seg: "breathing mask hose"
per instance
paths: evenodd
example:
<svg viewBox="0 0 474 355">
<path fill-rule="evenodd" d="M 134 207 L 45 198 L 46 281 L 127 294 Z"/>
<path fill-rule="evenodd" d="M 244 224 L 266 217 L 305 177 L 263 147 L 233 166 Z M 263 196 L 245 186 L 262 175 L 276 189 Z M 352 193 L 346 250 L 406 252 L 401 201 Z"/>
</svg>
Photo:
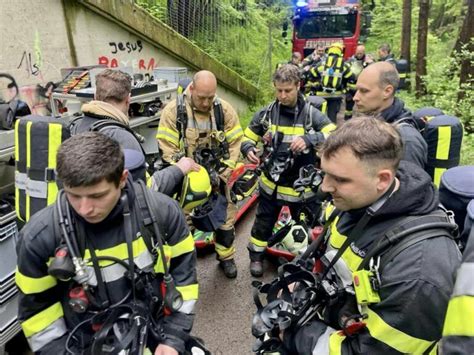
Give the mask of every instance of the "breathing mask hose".
<svg viewBox="0 0 474 355">
<path fill-rule="evenodd" d="M 128 266 L 131 280 L 133 300 L 135 301 L 136 299 L 135 278 L 135 274 L 134 269 L 135 266 L 133 258 L 133 249 L 132 245 L 133 241 L 131 220 L 129 204 L 128 199 L 126 192 L 122 192 L 121 198 L 120 198 L 123 209 L 123 213 L 125 233 L 125 237 L 127 246 L 128 256 L 128 261 L 129 265 Z"/>
<path fill-rule="evenodd" d="M 159 229 L 158 223 L 154 214 L 150 213 L 155 234 L 160 253 L 164 271 L 163 280 L 165 284 L 166 288 L 166 293 L 164 298 L 164 302 L 166 307 L 173 312 L 175 312 L 179 310 L 183 304 L 183 299 L 181 293 L 177 291 L 177 290 L 172 277 L 169 273 L 169 269 L 165 259 L 166 259 L 164 251 L 163 244 L 161 237 L 162 234 Z M 144 191 L 145 202 L 150 211 L 151 202 L 145 190 Z M 143 185 L 142 181 L 139 181 L 142 188 L 146 189 Z"/>
<path fill-rule="evenodd" d="M 58 199 L 56 204 L 58 212 L 59 218 L 59 223 L 66 245 L 69 250 L 71 257 L 75 270 L 75 280 L 84 287 L 86 291 L 89 287 L 88 283 L 90 276 L 81 257 L 79 255 L 79 249 L 77 243 L 76 235 L 74 229 L 72 225 L 72 217 L 69 208 L 66 208 L 67 218 L 66 220 L 64 217 L 61 200 L 62 201 L 64 195 L 64 191 L 62 189 L 59 193 Z"/>
</svg>

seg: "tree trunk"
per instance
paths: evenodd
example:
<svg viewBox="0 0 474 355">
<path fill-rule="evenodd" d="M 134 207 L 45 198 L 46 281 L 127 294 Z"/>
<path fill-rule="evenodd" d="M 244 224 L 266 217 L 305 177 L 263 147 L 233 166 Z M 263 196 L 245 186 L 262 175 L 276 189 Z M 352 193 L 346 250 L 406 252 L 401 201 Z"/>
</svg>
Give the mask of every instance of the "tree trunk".
<svg viewBox="0 0 474 355">
<path fill-rule="evenodd" d="M 427 46 L 428 24 L 428 20 L 430 4 L 430 0 L 419 0 L 419 4 L 420 10 L 419 9 L 418 32 L 417 54 L 416 73 L 416 97 L 419 98 L 427 93 L 426 84 L 423 77 L 427 74 L 426 66 Z"/>
<path fill-rule="evenodd" d="M 462 27 L 453 49 L 453 53 L 452 56 L 454 57 L 456 53 L 460 51 L 462 46 L 462 42 L 461 41 L 470 37 L 467 37 L 467 32 L 469 31 L 469 27 L 468 26 L 470 21 L 471 31 L 472 29 L 472 1 L 470 0 L 465 0 L 463 6 L 461 10 L 461 15 L 462 17 L 464 14 L 464 19 Z M 465 15 L 464 13 L 465 9 L 467 9 Z"/>
<path fill-rule="evenodd" d="M 408 64 L 408 69 L 407 67 L 408 73 L 410 70 L 411 54 L 410 50 L 411 42 L 411 18 L 412 0 L 403 0 L 402 28 L 401 41 L 401 58 L 406 59 Z"/>
<path fill-rule="evenodd" d="M 465 44 L 467 52 L 474 53 L 474 45 L 473 41 L 474 35 L 474 23 L 473 19 L 474 13 L 474 0 L 468 0 L 468 10 L 461 29 L 458 40 L 461 49 Z M 458 93 L 458 101 L 464 98 L 465 94 L 465 91 L 463 87 L 465 84 L 470 83 L 474 80 L 474 67 L 471 62 L 469 56 L 462 56 L 461 62 L 460 79 L 460 89 Z"/>
</svg>

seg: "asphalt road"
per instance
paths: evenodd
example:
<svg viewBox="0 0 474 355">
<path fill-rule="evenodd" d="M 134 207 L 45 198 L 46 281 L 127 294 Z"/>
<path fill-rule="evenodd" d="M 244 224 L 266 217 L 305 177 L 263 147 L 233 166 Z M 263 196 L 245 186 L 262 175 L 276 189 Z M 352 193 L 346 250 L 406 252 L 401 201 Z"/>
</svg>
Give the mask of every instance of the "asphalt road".
<svg viewBox="0 0 474 355">
<path fill-rule="evenodd" d="M 239 222 L 236 226 L 236 261 L 238 269 L 238 275 L 236 279 L 232 280 L 227 279 L 219 268 L 214 252 L 199 256 L 198 261 L 198 279 L 200 287 L 200 292 L 193 332 L 197 336 L 203 339 L 208 349 L 215 355 L 229 355 L 252 354 L 251 349 L 255 339 L 251 333 L 251 318 L 256 309 L 253 301 L 251 284 L 252 278 L 249 271 L 249 261 L 247 248 L 248 238 L 254 220 L 255 208 L 254 206 Z M 258 279 L 264 281 L 271 281 L 276 273 L 276 268 L 265 260 L 265 277 Z"/>
</svg>

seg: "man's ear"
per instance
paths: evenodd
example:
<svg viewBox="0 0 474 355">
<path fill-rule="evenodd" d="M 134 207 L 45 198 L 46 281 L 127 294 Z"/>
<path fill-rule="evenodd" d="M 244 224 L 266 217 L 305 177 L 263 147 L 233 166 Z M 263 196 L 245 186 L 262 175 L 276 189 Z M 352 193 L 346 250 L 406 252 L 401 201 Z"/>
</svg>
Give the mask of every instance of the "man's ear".
<svg viewBox="0 0 474 355">
<path fill-rule="evenodd" d="M 126 185 L 126 183 L 129 173 L 130 172 L 126 169 L 125 168 L 120 179 L 120 181 L 119 185 L 120 189 L 123 189 Z"/>
<path fill-rule="evenodd" d="M 387 99 L 393 96 L 394 94 L 394 87 L 391 85 L 386 85 L 383 91 L 383 98 L 386 99 Z"/>
<path fill-rule="evenodd" d="M 388 169 L 382 169 L 377 173 L 377 177 L 378 179 L 376 187 L 379 192 L 385 191 L 391 185 L 394 178 L 394 173 L 392 170 Z"/>
</svg>

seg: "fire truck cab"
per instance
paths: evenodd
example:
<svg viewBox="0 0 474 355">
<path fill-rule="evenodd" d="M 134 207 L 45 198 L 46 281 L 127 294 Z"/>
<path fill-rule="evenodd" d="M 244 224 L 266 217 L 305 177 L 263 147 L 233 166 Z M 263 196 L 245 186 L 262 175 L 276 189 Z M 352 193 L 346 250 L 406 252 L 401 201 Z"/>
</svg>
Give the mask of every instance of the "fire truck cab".
<svg viewBox="0 0 474 355">
<path fill-rule="evenodd" d="M 306 1 L 298 0 L 295 7 L 295 12 L 293 18 L 293 52 L 300 52 L 304 58 L 313 52 L 315 48 L 327 48 L 331 43 L 338 42 L 343 42 L 345 47 L 344 57 L 347 59 L 354 54 L 359 40 L 361 29 L 361 8 L 359 0 L 310 0 Z"/>
</svg>

